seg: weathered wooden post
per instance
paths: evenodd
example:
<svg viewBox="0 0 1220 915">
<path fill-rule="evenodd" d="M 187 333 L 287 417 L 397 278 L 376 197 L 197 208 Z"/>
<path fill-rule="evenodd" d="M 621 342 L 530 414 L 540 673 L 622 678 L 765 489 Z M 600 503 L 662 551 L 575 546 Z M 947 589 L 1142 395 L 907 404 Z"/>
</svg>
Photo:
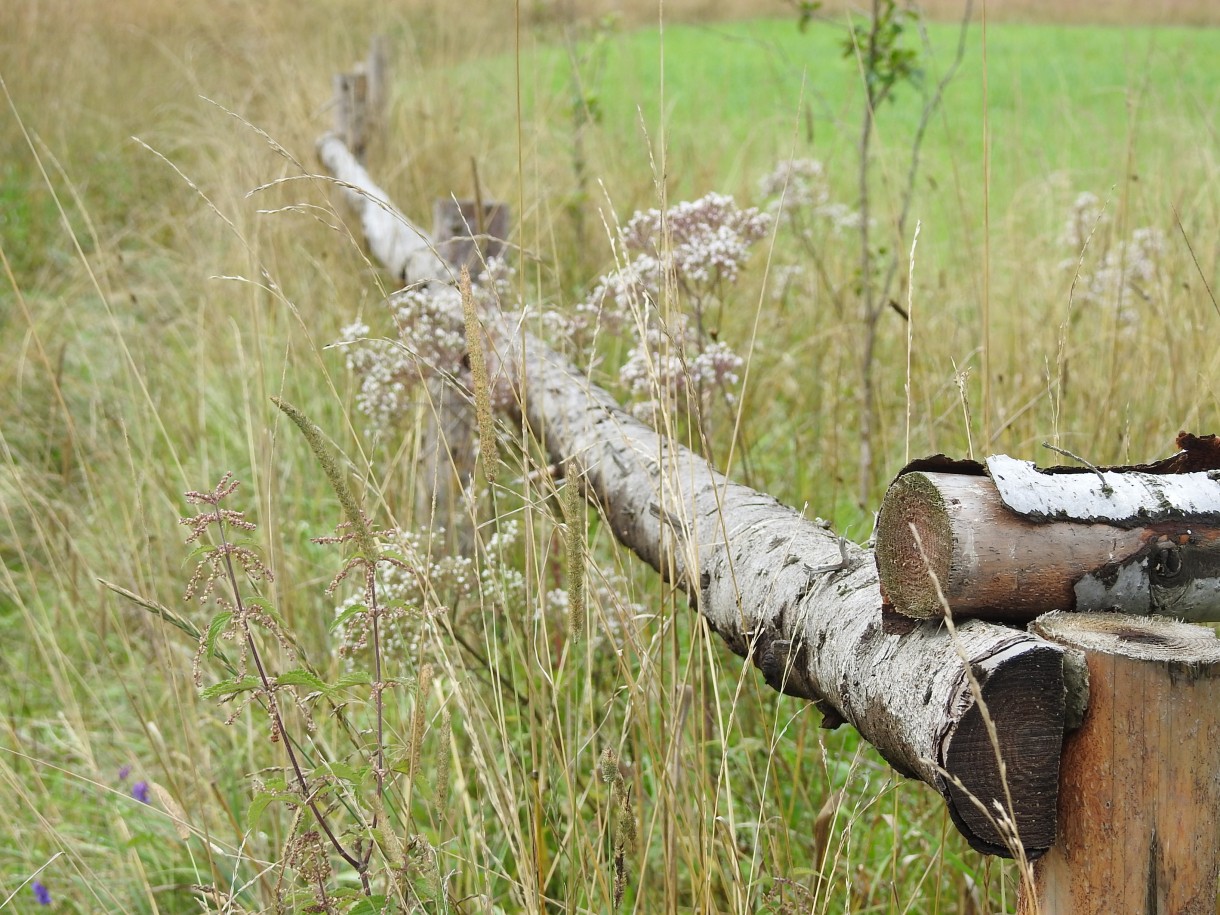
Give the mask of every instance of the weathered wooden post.
<svg viewBox="0 0 1220 915">
<path fill-rule="evenodd" d="M 434 225 L 432 235 L 436 242 L 436 250 L 457 272 L 463 266 L 470 270 L 472 276 L 477 276 L 486 260 L 502 254 L 509 227 L 509 207 L 498 201 L 462 200 L 443 198 L 434 202 Z"/>
<path fill-rule="evenodd" d="M 356 63 L 350 71 L 336 74 L 333 79 L 334 131 L 360 163 L 364 163 L 369 143 L 383 128 L 388 97 L 387 63 L 384 40 L 379 36 L 372 38 L 368 60 Z"/>
<path fill-rule="evenodd" d="M 1215 915 L 1220 858 L 1217 848 L 1220 826 L 1220 641 L 1210 629 L 1164 619 L 1116 614 L 1052 614 L 1037 620 L 1032 629 L 1048 640 L 1084 652 L 1088 667 L 1088 705 L 1082 726 L 1066 738 L 1061 763 L 1057 841 L 1048 853 L 1033 864 L 1034 886 L 1022 891 L 1020 915 Z"/>
</svg>

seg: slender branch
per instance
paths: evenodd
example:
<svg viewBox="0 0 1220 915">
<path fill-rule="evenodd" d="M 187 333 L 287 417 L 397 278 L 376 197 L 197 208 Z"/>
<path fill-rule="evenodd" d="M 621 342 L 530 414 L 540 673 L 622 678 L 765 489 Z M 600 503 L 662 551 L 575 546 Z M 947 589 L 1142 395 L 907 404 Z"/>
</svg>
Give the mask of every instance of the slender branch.
<svg viewBox="0 0 1220 915">
<path fill-rule="evenodd" d="M 908 220 L 921 159 L 922 146 L 932 117 L 941 106 L 945 90 L 956 76 L 964 60 L 967 40 L 972 14 L 973 0 L 967 0 L 959 29 L 958 40 L 954 58 L 946 72 L 938 82 L 931 96 L 927 98 L 912 141 L 911 153 L 906 182 L 903 189 L 901 209 L 896 225 L 896 234 L 899 239 L 905 240 L 905 226 Z M 898 267 L 897 246 L 891 259 L 882 288 L 881 299 L 887 301 Z"/>
</svg>

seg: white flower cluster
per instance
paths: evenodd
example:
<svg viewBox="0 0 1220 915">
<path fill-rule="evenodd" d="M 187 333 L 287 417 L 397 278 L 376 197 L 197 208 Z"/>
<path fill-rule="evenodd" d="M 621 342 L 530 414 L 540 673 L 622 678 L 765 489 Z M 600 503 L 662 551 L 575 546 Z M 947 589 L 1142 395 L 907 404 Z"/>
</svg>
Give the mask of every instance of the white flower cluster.
<svg viewBox="0 0 1220 915">
<path fill-rule="evenodd" d="M 406 651 L 415 657 L 431 622 L 444 613 L 487 603 L 519 606 L 524 599 L 525 581 L 521 573 L 511 566 L 506 554 L 519 540 L 519 524 L 514 520 L 503 521 L 488 545 L 486 558 L 481 571 L 472 557 L 451 553 L 437 556 L 444 548 L 444 532 L 441 528 L 430 532 L 391 530 L 382 535 L 382 545 L 388 553 L 403 564 L 380 563 L 377 568 L 377 594 L 384 618 L 395 625 L 386 627 L 384 646 L 389 651 Z M 350 625 L 344 629 L 341 653 L 348 654 L 368 641 L 362 627 Z M 365 599 L 363 593 L 356 593 L 335 607 L 336 619 Z M 362 613 L 353 619 L 365 620 Z"/>
<path fill-rule="evenodd" d="M 772 265 L 770 272 L 770 294 L 774 299 L 781 300 L 785 298 L 790 290 L 804 279 L 807 272 L 805 267 L 799 264 L 785 265 Z"/>
<path fill-rule="evenodd" d="M 630 411 L 639 418 L 653 423 L 662 412 L 698 413 L 708 409 L 718 393 L 729 405 L 735 403 L 734 389 L 739 383 L 744 360 L 721 341 L 700 343 L 691 321 L 680 314 L 667 329 L 654 322 L 646 328 L 642 338 L 630 349 L 626 360 L 620 371 L 620 380 L 631 394 Z"/>
<path fill-rule="evenodd" d="M 411 404 L 411 391 L 418 378 L 415 361 L 402 346 L 388 339 L 369 337 L 370 329 L 368 325 L 358 321 L 343 328 L 341 333 L 346 356 L 346 366 L 360 384 L 356 402 L 359 410 L 371 418 L 374 428 L 384 428 L 396 418 L 406 414 Z"/>
<path fill-rule="evenodd" d="M 1087 243 L 1095 231 L 1105 228 L 1109 221 L 1109 215 L 1102 200 L 1094 193 L 1086 191 L 1079 193 L 1070 208 L 1059 237 L 1059 244 L 1078 254 L 1084 250 Z"/>
<path fill-rule="evenodd" d="M 371 328 L 359 320 L 341 330 L 347 367 L 360 383 L 356 406 L 371 419 L 374 430 L 385 428 L 408 414 L 416 401 L 415 390 L 423 382 L 436 376 L 466 382 L 465 356 L 466 352 L 465 325 L 460 294 L 454 286 L 433 283 L 397 292 L 385 301 L 396 330 L 395 338 L 370 337 Z M 501 260 L 492 258 L 474 286 L 475 297 L 483 307 L 510 291 L 514 271 Z"/>
<path fill-rule="evenodd" d="M 618 233 L 624 265 L 598 279 L 587 299 L 578 305 L 565 326 L 565 336 L 579 347 L 589 347 L 595 330 L 617 333 L 630 326 L 637 336 L 619 376 L 635 402 L 631 409 L 639 416 L 654 418 L 661 408 L 686 411 L 697 403 L 706 407 L 718 391 L 730 401 L 743 362 L 726 344 L 711 340 L 702 324 L 708 308 L 715 302 L 723 306 L 726 289 L 737 281 L 752 246 L 766 235 L 772 218 L 754 208 L 739 208 L 731 196 L 711 193 L 697 200 L 678 204 L 663 212 L 658 209 L 637 212 Z M 674 315 L 665 321 L 661 315 L 665 291 L 686 310 L 666 309 Z"/>
<path fill-rule="evenodd" d="M 764 199 L 777 200 L 782 196 L 786 207 L 816 209 L 830 202 L 829 188 L 824 166 L 819 160 L 802 158 L 781 160 L 774 169 L 759 181 L 759 193 Z"/>
<path fill-rule="evenodd" d="M 752 245 L 765 236 L 770 224 L 770 217 L 754 208 L 740 209 L 731 196 L 711 192 L 698 200 L 680 203 L 663 213 L 657 209 L 637 212 L 622 230 L 621 237 L 626 248 L 640 253 L 634 272 L 642 276 L 652 276 L 654 284 L 667 270 L 683 285 L 695 287 L 735 282 Z"/>
<path fill-rule="evenodd" d="M 679 203 L 665 212 L 655 209 L 637 212 L 617 234 L 625 262 L 623 266 L 599 278 L 587 299 L 576 306 L 574 315 L 569 319 L 565 334 L 579 345 L 589 345 L 595 329 L 617 333 L 631 317 L 657 307 L 668 279 L 676 291 L 690 298 L 692 307 L 699 310 L 709 298 L 720 296 L 724 286 L 734 284 L 753 244 L 766 235 L 771 217 L 753 208 L 740 209 L 731 196 L 711 193 L 697 200 Z"/>
<path fill-rule="evenodd" d="M 1073 202 L 1059 239 L 1076 256 L 1062 261 L 1063 269 L 1079 272 L 1076 282 L 1075 298 L 1082 303 L 1093 303 L 1113 309 L 1121 323 L 1132 326 L 1138 322 L 1138 303 L 1150 301 L 1165 248 L 1165 238 L 1160 229 L 1153 227 L 1136 228 L 1126 240 L 1111 241 L 1112 220 L 1100 198 L 1089 192 L 1083 192 Z"/>
<path fill-rule="evenodd" d="M 759 182 L 759 191 L 762 198 L 770 201 L 769 211 L 780 218 L 803 237 L 808 237 L 818 222 L 828 224 L 836 234 L 860 230 L 862 223 L 861 213 L 854 208 L 831 199 L 830 188 L 824 165 L 819 160 L 804 158 L 783 160 Z"/>
</svg>

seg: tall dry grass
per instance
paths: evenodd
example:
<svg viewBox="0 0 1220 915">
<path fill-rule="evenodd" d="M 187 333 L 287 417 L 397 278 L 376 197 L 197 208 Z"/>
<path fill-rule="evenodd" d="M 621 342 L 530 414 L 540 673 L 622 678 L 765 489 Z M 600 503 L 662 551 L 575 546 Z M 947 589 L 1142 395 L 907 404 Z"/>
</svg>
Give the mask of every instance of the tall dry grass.
<svg viewBox="0 0 1220 915">
<path fill-rule="evenodd" d="M 418 429 L 376 441 L 365 434 L 340 353 L 326 349 L 353 314 L 379 315 L 385 281 L 363 257 L 325 183 L 304 177 L 249 196 L 255 187 L 310 172 L 332 72 L 361 56 L 374 30 L 389 36 L 399 80 L 387 142 L 373 153 L 373 165 L 404 209 L 425 215 L 437 193 L 472 193 L 471 157 L 487 187 L 519 208 L 526 297 L 567 299 L 609 259 L 597 208 L 587 204 L 585 237 L 575 242 L 565 192 L 572 186 L 570 107 L 546 93 L 561 68 L 535 48 L 562 37 L 567 7 L 522 6 L 523 82 L 540 100 L 517 111 L 510 80 L 481 84 L 480 58 L 513 50 L 517 18 L 510 4 L 455 21 L 449 4 L 246 4 L 69 3 L 63 0 L 0 9 L 0 70 L 8 95 L 0 125 L 4 275 L 0 380 L 11 394 L 0 405 L 0 671 L 0 903 L 36 870 L 63 911 L 199 911 L 191 885 L 219 886 L 250 911 L 270 910 L 291 819 L 280 807 L 247 821 L 254 775 L 283 762 L 255 716 L 228 727 L 190 682 L 191 640 L 98 584 L 104 578 L 184 614 L 183 493 L 234 469 L 276 581 L 267 591 L 316 665 L 334 674 L 333 600 L 321 593 L 337 565 L 310 537 L 329 532 L 340 513 L 316 466 L 267 401 L 278 392 L 299 405 L 332 436 L 379 521 L 414 527 Z M 628 906 L 637 910 L 975 912 L 1011 904 L 1011 874 L 965 850 L 925 790 L 899 779 L 849 733 L 821 731 L 813 711 L 772 694 L 697 619 L 681 596 L 658 584 L 590 517 L 590 640 L 568 642 L 552 591 L 563 588 L 561 509 L 535 457 L 509 453 L 514 490 L 477 504 L 474 563 L 499 575 L 483 598 L 457 602 L 396 665 L 408 677 L 433 665 L 428 691 L 394 696 L 389 742 L 401 753 L 424 728 L 417 775 L 397 795 L 399 832 L 424 834 L 437 852 L 452 911 L 609 910 L 614 896 L 616 809 L 599 763 L 609 747 L 634 806 L 638 844 L 627 860 Z M 993 397 L 984 431 L 977 351 L 981 229 L 970 224 L 960 248 L 915 264 L 915 450 L 1032 452 L 1050 436 L 1100 461 L 1159 453 L 1180 424 L 1203 430 L 1216 418 L 1217 357 L 1207 342 L 1216 317 L 1186 249 L 1174 244 L 1138 329 L 1072 302 L 1052 239 L 1077 188 L 1031 174 L 1011 208 L 992 217 Z M 821 287 L 772 301 L 757 269 L 720 332 L 758 343 L 744 403 L 748 441 L 741 468 L 757 484 L 867 537 L 868 517 L 853 502 L 852 319 L 835 313 Z M 1215 161 L 1198 149 L 1193 190 L 1154 175 L 1123 184 L 1110 197 L 1116 239 L 1174 199 L 1208 275 L 1214 278 Z M 620 217 L 657 199 L 646 150 L 604 127 L 589 131 L 589 161 Z M 670 152 L 679 180 L 724 180 L 745 193 L 754 180 L 709 127 Z M 889 463 L 902 453 L 903 372 L 881 397 Z M 326 723 L 306 745 L 318 758 L 350 759 L 340 727 Z M 482 84 L 496 93 L 497 120 L 461 120 Z M 666 16 L 745 14 L 742 4 L 674 4 Z M 145 805 L 131 795 L 133 781 L 156 782 L 172 801 Z M 904 365 L 904 334 L 883 342 L 879 365 Z M 965 424 L 955 368 L 965 368 L 974 425 Z M 520 531 L 498 566 L 489 559 L 510 522 Z M 978 178 L 937 171 L 965 200 Z M 776 265 L 800 254 L 783 241 L 770 254 Z M 27 886 L 10 905 L 31 906 Z"/>
</svg>

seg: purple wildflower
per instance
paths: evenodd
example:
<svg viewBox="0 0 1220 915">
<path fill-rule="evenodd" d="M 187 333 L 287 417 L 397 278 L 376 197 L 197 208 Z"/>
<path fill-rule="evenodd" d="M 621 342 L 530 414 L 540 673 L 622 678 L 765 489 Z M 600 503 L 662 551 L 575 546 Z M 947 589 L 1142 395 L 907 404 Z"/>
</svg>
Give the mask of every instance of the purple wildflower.
<svg viewBox="0 0 1220 915">
<path fill-rule="evenodd" d="M 134 784 L 131 791 L 132 797 L 138 801 L 145 804 L 151 803 L 150 798 L 150 790 L 148 782 L 142 780 Z"/>
<path fill-rule="evenodd" d="M 126 781 L 130 774 L 132 769 L 131 765 L 124 765 L 119 768 L 118 777 L 120 781 Z"/>
<path fill-rule="evenodd" d="M 50 905 L 52 901 L 50 892 L 46 885 L 36 879 L 32 884 L 32 890 L 36 900 L 39 905 L 44 906 Z"/>
</svg>

